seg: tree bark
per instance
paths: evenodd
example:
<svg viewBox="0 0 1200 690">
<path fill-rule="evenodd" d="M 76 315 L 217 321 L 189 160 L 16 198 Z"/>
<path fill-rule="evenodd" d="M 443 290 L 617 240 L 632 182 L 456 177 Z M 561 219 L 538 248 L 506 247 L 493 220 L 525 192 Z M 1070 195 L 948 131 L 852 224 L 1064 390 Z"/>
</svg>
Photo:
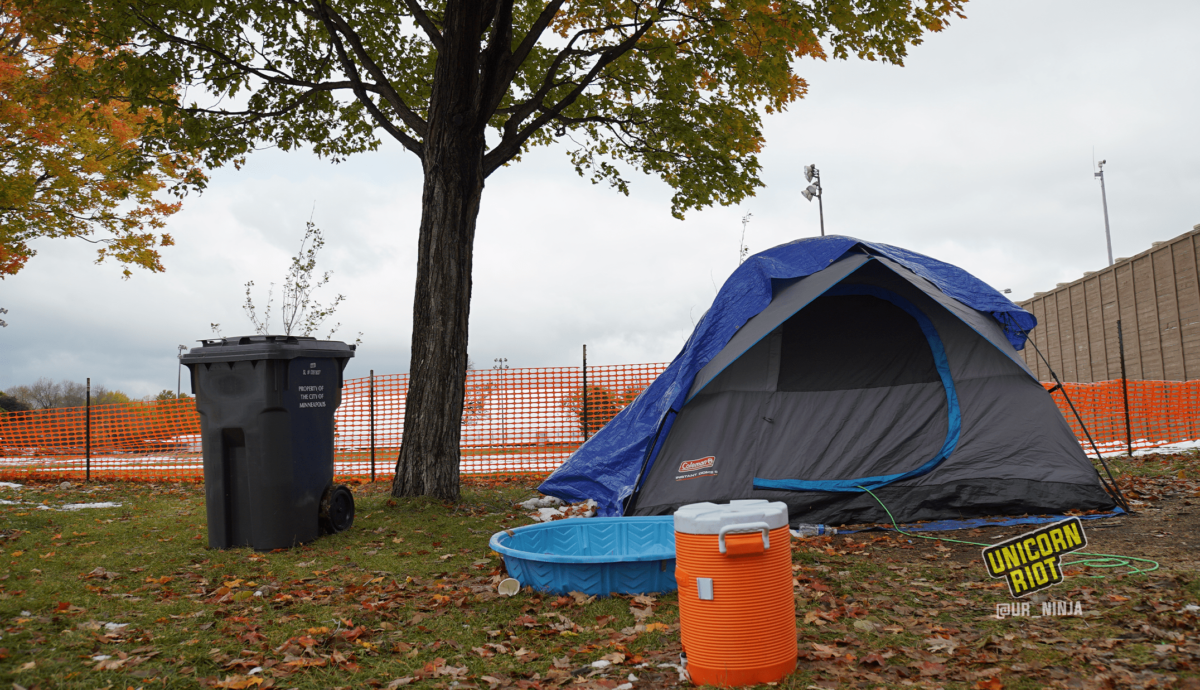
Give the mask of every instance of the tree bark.
<svg viewBox="0 0 1200 690">
<path fill-rule="evenodd" d="M 479 85 L 480 22 L 483 8 L 480 0 L 452 0 L 447 6 L 443 29 L 443 43 L 437 57 L 423 155 L 424 176 L 412 337 L 412 354 L 403 439 L 392 487 L 392 496 L 430 496 L 447 500 L 459 499 L 460 428 L 465 389 L 473 243 L 484 179 L 485 121 L 480 122 Z"/>
</svg>

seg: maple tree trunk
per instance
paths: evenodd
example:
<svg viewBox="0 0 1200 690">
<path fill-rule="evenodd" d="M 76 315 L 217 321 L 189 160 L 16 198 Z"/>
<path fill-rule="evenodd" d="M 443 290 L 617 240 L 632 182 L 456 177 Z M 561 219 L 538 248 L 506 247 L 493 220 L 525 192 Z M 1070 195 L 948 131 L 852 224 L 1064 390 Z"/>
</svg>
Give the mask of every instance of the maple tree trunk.
<svg viewBox="0 0 1200 690">
<path fill-rule="evenodd" d="M 436 67 L 423 155 L 424 175 L 413 324 L 411 364 L 402 443 L 391 491 L 393 496 L 430 496 L 447 500 L 459 499 L 460 437 L 466 374 L 473 243 L 483 185 L 484 126 L 478 122 L 479 105 L 473 101 L 478 73 L 480 0 L 458 0 L 447 5 L 441 49 Z"/>
</svg>

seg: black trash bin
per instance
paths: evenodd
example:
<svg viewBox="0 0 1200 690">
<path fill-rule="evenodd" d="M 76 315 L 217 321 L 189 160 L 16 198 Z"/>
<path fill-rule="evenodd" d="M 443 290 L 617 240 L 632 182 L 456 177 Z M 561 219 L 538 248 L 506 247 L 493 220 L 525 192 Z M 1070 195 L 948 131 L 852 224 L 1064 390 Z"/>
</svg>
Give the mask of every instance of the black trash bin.
<svg viewBox="0 0 1200 690">
<path fill-rule="evenodd" d="M 333 484 L 334 414 L 341 401 L 342 373 L 356 346 L 306 337 L 258 335 L 206 340 L 181 358 L 188 367 L 201 421 L 209 544 L 213 548 L 249 546 L 261 551 L 289 547 L 350 528 L 354 515 L 353 496 L 347 487 Z"/>
</svg>

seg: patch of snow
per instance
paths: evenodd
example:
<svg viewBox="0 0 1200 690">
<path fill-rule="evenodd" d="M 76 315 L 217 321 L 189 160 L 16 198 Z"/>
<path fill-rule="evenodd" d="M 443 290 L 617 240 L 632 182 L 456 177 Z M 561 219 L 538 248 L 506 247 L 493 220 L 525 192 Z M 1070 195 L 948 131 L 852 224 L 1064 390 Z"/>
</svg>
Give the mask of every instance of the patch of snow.
<svg viewBox="0 0 1200 690">
<path fill-rule="evenodd" d="M 588 518 L 595 516 L 596 500 L 589 499 L 583 503 L 573 504 L 560 508 L 543 507 L 538 509 L 538 512 L 529 514 L 530 518 L 538 522 L 547 522 L 560 519 L 581 517 Z"/>
<path fill-rule="evenodd" d="M 123 504 L 111 502 L 99 502 L 97 503 L 90 503 L 68 504 L 62 506 L 60 510 L 71 511 L 98 508 L 112 508 L 119 507 Z"/>
<path fill-rule="evenodd" d="M 103 624 L 105 628 L 110 631 L 118 631 L 128 626 L 128 624 L 122 624 L 111 622 Z"/>
<path fill-rule="evenodd" d="M 0 482 L 0 488 L 21 488 L 24 486 L 18 483 L 4 482 Z"/>
<path fill-rule="evenodd" d="M 563 500 L 552 496 L 545 496 L 541 497 L 535 497 L 520 503 L 519 506 L 526 510 L 532 510 L 544 508 L 551 508 L 564 505 L 565 503 Z"/>
</svg>

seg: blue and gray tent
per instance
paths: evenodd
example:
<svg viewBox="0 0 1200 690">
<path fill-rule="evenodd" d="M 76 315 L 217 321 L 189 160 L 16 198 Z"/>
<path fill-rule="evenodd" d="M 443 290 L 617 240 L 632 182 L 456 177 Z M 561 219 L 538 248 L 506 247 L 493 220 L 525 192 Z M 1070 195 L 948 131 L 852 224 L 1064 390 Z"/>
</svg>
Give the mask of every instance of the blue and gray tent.
<svg viewBox="0 0 1200 690">
<path fill-rule="evenodd" d="M 601 515 L 660 515 L 692 502 L 756 498 L 787 502 L 792 522 L 846 524 L 887 521 L 887 516 L 865 488 L 880 498 L 900 521 L 1110 509 L 1115 505 L 1057 406 L 1018 354 L 1037 319 L 961 268 L 900 248 L 838 236 L 797 240 L 752 256 L 731 275 L 675 360 L 639 397 L 582 446 L 539 487 L 543 493 L 571 501 L 596 499 Z"/>
</svg>

